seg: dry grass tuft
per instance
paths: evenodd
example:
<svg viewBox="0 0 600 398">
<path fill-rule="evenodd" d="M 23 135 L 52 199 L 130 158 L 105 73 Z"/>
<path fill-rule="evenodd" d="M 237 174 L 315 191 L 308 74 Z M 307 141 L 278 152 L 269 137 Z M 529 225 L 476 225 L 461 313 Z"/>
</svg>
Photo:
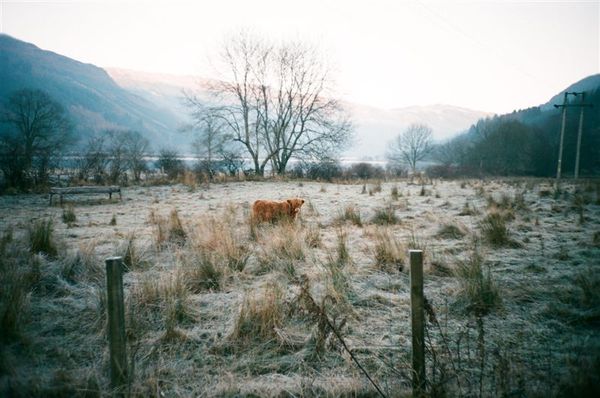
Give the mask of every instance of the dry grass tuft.
<svg viewBox="0 0 600 398">
<path fill-rule="evenodd" d="M 362 223 L 360 211 L 353 205 L 348 205 L 343 211 L 342 210 L 336 220 L 338 224 L 343 223 L 349 221 L 354 225 L 359 226 L 357 227 L 362 227 Z"/>
<path fill-rule="evenodd" d="M 401 195 L 399 192 L 398 188 L 397 186 L 393 186 L 391 190 L 391 196 L 394 201 L 398 200 Z"/>
<path fill-rule="evenodd" d="M 204 264 L 210 272 L 210 264 L 217 268 L 226 268 L 231 271 L 240 272 L 244 270 L 250 256 L 251 252 L 248 247 L 249 242 L 245 241 L 236 228 L 235 221 L 235 214 L 226 209 L 222 217 L 218 219 L 212 218 L 202 219 L 193 230 L 190 236 L 188 247 L 194 255 L 194 261 Z"/>
<path fill-rule="evenodd" d="M 474 206 L 470 205 L 468 201 L 466 201 L 463 207 L 458 215 L 461 216 L 471 216 L 480 214 L 480 213 Z"/>
<path fill-rule="evenodd" d="M 219 262 L 209 253 L 199 253 L 199 254 L 186 258 L 183 263 L 183 272 L 187 286 L 194 293 L 200 293 L 203 291 L 217 291 L 221 289 L 226 272 Z"/>
<path fill-rule="evenodd" d="M 309 248 L 320 248 L 322 245 L 321 234 L 319 226 L 315 224 L 311 224 L 305 231 L 305 241 Z"/>
<path fill-rule="evenodd" d="M 499 289 L 488 267 L 486 276 L 484 275 L 483 268 L 483 259 L 479 253 L 473 252 L 467 260 L 459 263 L 455 271 L 461 287 L 459 294 L 459 304 L 464 307 L 466 312 L 471 313 L 477 316 L 483 316 L 502 307 L 502 301 Z"/>
<path fill-rule="evenodd" d="M 492 211 L 480 222 L 480 226 L 484 239 L 490 244 L 496 247 L 510 247 L 517 248 L 523 246 L 518 242 L 517 242 L 510 237 L 510 231 L 506 224 L 506 216 L 498 212 Z"/>
<path fill-rule="evenodd" d="M 372 223 L 379 225 L 389 225 L 398 224 L 399 220 L 395 213 L 394 208 L 389 204 L 387 207 L 376 210 L 375 214 L 372 219 Z"/>
<path fill-rule="evenodd" d="M 342 267 L 349 263 L 351 260 L 347 245 L 347 232 L 341 227 L 336 230 L 337 241 L 336 250 L 336 255 L 335 261 L 338 267 Z"/>
<path fill-rule="evenodd" d="M 154 209 L 151 210 L 149 218 L 150 222 L 156 226 L 155 231 L 154 238 L 156 246 L 159 250 L 165 248 L 169 243 L 181 246 L 186 243 L 187 236 L 180 219 L 177 209 L 174 208 L 171 212 L 168 218 L 163 217 L 155 213 Z"/>
<path fill-rule="evenodd" d="M 404 247 L 392 234 L 388 229 L 377 229 L 375 233 L 375 241 L 374 254 L 376 267 L 387 272 L 402 271 L 405 262 Z"/>
<path fill-rule="evenodd" d="M 131 333 L 142 335 L 145 329 L 155 330 L 165 330 L 165 335 L 173 335 L 179 325 L 190 325 L 195 321 L 196 316 L 191 307 L 189 298 L 190 292 L 187 286 L 184 273 L 178 271 L 173 274 L 162 275 L 158 277 L 154 275 L 145 275 L 132 287 L 129 299 L 129 315 L 135 318 L 134 324 L 141 329 Z"/>
<path fill-rule="evenodd" d="M 59 274 L 66 280 L 73 283 L 83 281 L 93 283 L 97 285 L 104 282 L 105 272 L 102 262 L 95 253 L 96 245 L 96 241 L 91 241 L 87 243 L 81 243 L 77 251 L 72 255 L 66 256 L 62 261 L 62 266 Z"/>
<path fill-rule="evenodd" d="M 268 272 L 274 270 L 282 270 L 287 274 L 291 276 L 295 276 L 295 267 L 297 263 L 305 260 L 306 256 L 306 245 L 301 227 L 292 223 L 282 223 L 282 224 L 271 226 L 261 240 L 261 246 L 258 255 L 258 260 L 260 267 L 260 272 Z"/>
<path fill-rule="evenodd" d="M 69 205 L 66 209 L 63 209 L 62 218 L 63 223 L 70 225 L 76 222 L 76 216 L 73 205 Z"/>
<path fill-rule="evenodd" d="M 30 252 L 33 254 L 43 253 L 51 257 L 56 257 L 58 253 L 58 249 L 54 237 L 53 221 L 50 219 L 43 219 L 35 222 L 28 228 L 29 244 Z"/>
<path fill-rule="evenodd" d="M 339 273 L 339 269 L 334 267 L 329 269 L 337 274 L 332 274 L 333 280 L 329 286 L 327 292 L 320 301 L 316 300 L 310 292 L 309 281 L 305 278 L 301 283 L 301 290 L 296 300 L 297 305 L 301 311 L 314 324 L 309 343 L 308 341 L 309 354 L 307 359 L 319 361 L 323 356 L 327 349 L 336 349 L 339 343 L 335 336 L 335 333 L 342 337 L 347 321 L 347 316 L 351 308 L 347 300 L 348 292 L 343 289 L 347 289 L 347 281 L 343 274 Z"/>
<path fill-rule="evenodd" d="M 252 293 L 247 294 L 242 304 L 232 332 L 229 337 L 230 342 L 235 343 L 242 347 L 247 344 L 258 341 L 265 342 L 276 341 L 278 338 L 277 330 L 282 327 L 285 319 L 285 308 L 282 289 L 276 282 L 270 282 L 257 291 Z"/>
<path fill-rule="evenodd" d="M 454 223 L 444 223 L 439 229 L 435 236 L 439 239 L 460 239 L 464 237 L 467 233 L 464 228 Z"/>
<path fill-rule="evenodd" d="M 117 255 L 123 258 L 123 263 L 127 268 L 129 270 L 140 270 L 146 268 L 149 264 L 146 253 L 142 251 L 137 242 L 135 232 L 130 232 L 126 240 L 117 250 Z"/>
<path fill-rule="evenodd" d="M 369 195 L 372 196 L 376 193 L 380 193 L 382 190 L 382 185 L 381 181 L 376 181 L 369 189 Z"/>
<path fill-rule="evenodd" d="M 29 316 L 29 304 L 28 295 L 31 287 L 29 279 L 22 269 L 13 260 L 9 265 L 7 260 L 3 260 L 2 272 L 0 272 L 0 285 L 3 287 L 0 290 L 0 331 L 0 342 L 9 342 L 18 340 L 21 336 L 24 320 Z"/>
</svg>

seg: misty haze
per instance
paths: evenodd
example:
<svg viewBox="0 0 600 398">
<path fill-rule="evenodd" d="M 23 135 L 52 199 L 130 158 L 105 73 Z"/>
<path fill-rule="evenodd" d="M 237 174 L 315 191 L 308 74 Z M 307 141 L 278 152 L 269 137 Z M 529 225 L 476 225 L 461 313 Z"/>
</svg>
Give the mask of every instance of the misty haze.
<svg viewBox="0 0 600 398">
<path fill-rule="evenodd" d="M 418 0 L 357 2 L 307 0 L 296 4 L 272 0 L 201 2 L 105 1 L 0 1 L 0 397 L 94 396 L 171 397 L 455 397 L 600 397 L 600 3 L 583 0 L 515 2 Z"/>
</svg>

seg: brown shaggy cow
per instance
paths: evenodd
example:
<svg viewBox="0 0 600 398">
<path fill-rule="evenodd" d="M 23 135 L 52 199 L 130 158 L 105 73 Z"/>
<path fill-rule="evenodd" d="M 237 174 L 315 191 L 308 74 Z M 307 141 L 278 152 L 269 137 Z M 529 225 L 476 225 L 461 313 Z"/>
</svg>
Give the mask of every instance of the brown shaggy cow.
<svg viewBox="0 0 600 398">
<path fill-rule="evenodd" d="M 281 220 L 294 220 L 297 216 L 300 210 L 300 207 L 305 203 L 304 199 L 295 198 L 293 199 L 288 199 L 285 201 L 279 201 L 259 200 L 255 201 L 252 207 L 252 219 L 256 222 L 273 222 Z"/>
</svg>

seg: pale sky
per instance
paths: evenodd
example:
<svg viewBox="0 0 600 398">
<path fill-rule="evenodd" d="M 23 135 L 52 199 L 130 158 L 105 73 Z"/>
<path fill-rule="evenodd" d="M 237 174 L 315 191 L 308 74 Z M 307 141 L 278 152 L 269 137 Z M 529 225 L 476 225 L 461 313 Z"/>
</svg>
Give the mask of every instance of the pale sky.
<svg viewBox="0 0 600 398">
<path fill-rule="evenodd" d="M 573 82 L 600 71 L 600 0 L 486 1 L 369 0 L 357 1 L 325 0 L 263 0 L 157 1 L 98 1 L 72 0 L 54 1 L 0 0 L 0 31 L 48 50 L 103 67 L 117 67 L 154 72 L 215 76 L 209 62 L 226 35 L 243 28 L 275 38 L 301 39 L 319 45 L 336 67 L 335 81 L 339 96 L 353 102 L 387 108 L 415 105 L 446 104 L 499 113 L 541 104 Z"/>
</svg>

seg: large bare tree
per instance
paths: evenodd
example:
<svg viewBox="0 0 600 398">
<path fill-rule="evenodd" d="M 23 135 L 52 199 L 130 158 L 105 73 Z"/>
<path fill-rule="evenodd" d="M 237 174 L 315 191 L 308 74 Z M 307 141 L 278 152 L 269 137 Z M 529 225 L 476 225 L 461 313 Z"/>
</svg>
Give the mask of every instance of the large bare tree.
<svg viewBox="0 0 600 398">
<path fill-rule="evenodd" d="M 9 184 L 15 186 L 25 186 L 29 182 L 45 183 L 50 169 L 55 166 L 57 160 L 65 148 L 73 142 L 72 126 L 62 106 L 42 90 L 22 89 L 11 94 L 0 113 L 0 166 Z"/>
<path fill-rule="evenodd" d="M 227 40 L 220 59 L 229 73 L 210 87 L 215 104 L 208 106 L 193 97 L 188 97 L 195 119 L 203 118 L 210 114 L 222 121 L 223 133 L 227 133 L 243 146 L 253 163 L 255 174 L 263 175 L 266 164 L 272 162 L 275 173 L 284 174 L 290 158 L 319 158 L 330 156 L 345 147 L 351 139 L 351 124 L 337 101 L 332 97 L 329 86 L 331 81 L 329 70 L 315 49 L 300 42 L 271 43 L 244 32 Z"/>
<path fill-rule="evenodd" d="M 387 156 L 388 162 L 393 165 L 408 164 L 413 172 L 415 172 L 417 162 L 421 160 L 433 151 L 432 136 L 432 129 L 426 125 L 422 124 L 412 124 L 403 132 L 394 139 L 391 144 Z"/>
</svg>

